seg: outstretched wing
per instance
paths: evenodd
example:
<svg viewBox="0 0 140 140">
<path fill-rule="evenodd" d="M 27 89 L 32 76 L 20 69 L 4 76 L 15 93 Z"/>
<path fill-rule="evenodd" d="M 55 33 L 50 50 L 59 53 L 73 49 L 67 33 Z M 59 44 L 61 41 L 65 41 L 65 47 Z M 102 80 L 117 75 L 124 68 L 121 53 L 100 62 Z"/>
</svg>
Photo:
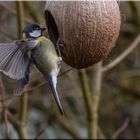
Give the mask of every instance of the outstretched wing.
<svg viewBox="0 0 140 140">
<path fill-rule="evenodd" d="M 17 96 L 21 95 L 22 94 L 22 90 L 24 87 L 28 82 L 30 78 L 30 68 L 31 62 L 30 60 L 26 71 L 25 74 L 24 78 L 17 80 L 16 86 L 14 91 L 14 95 Z"/>
<path fill-rule="evenodd" d="M 14 94 L 16 95 L 20 95 L 23 88 L 28 82 L 29 80 L 29 71 L 31 62 L 29 54 L 27 49 L 25 45 L 27 44 L 25 42 L 23 43 L 19 41 L 17 44 L 15 40 L 14 42 L 8 43 L 0 43 L 0 71 L 7 75 L 8 76 L 14 79 L 17 79 L 17 83 Z"/>
<path fill-rule="evenodd" d="M 22 43 L 20 46 L 15 43 L 17 42 L 13 42 L 9 43 L 1 43 L 0 46 L 0 71 L 14 79 L 18 79 L 16 80 L 22 79 L 25 75 L 25 73 L 29 63 L 29 58 L 26 47 L 24 46 L 25 44 L 22 45 Z"/>
</svg>

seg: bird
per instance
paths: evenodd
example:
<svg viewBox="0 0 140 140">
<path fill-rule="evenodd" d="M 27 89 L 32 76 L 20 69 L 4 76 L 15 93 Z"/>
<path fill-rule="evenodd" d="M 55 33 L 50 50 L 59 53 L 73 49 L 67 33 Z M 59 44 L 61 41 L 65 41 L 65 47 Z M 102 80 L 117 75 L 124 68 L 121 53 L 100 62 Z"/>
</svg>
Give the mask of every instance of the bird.
<svg viewBox="0 0 140 140">
<path fill-rule="evenodd" d="M 62 115 L 64 114 L 62 106 L 58 95 L 57 89 L 57 77 L 59 73 L 61 65 L 62 58 L 59 56 L 56 50 L 55 46 L 51 40 L 44 36 L 43 37 L 43 32 L 46 28 L 42 28 L 37 24 L 33 23 L 29 23 L 31 24 L 26 25 L 22 33 L 23 37 L 24 38 L 20 40 L 16 40 L 8 43 L 0 43 L 0 71 L 11 78 L 17 80 L 16 87 L 15 85 L 14 95 L 17 96 L 21 95 L 23 89 L 30 79 L 30 70 L 31 64 L 35 65 L 37 68 L 44 76 L 48 82 L 49 85 L 55 100 L 59 111 Z"/>
</svg>

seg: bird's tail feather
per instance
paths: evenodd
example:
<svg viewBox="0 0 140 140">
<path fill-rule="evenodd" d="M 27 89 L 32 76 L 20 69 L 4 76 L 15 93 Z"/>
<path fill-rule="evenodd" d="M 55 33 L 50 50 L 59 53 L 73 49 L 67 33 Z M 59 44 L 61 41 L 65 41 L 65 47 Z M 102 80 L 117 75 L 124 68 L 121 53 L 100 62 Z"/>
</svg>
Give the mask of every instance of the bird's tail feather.
<svg viewBox="0 0 140 140">
<path fill-rule="evenodd" d="M 57 83 L 54 83 L 53 78 L 52 76 L 48 76 L 48 82 L 53 94 L 55 100 L 60 113 L 61 113 L 61 115 L 65 114 L 63 112 L 62 105 L 61 105 L 59 97 L 55 86 L 57 86 L 55 84 Z"/>
</svg>

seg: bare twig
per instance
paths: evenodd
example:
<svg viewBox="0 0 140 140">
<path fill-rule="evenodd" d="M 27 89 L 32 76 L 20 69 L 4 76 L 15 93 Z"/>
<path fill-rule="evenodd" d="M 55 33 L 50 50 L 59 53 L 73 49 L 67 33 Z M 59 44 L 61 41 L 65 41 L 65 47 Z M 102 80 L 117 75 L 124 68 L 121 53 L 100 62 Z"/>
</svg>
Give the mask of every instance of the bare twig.
<svg viewBox="0 0 140 140">
<path fill-rule="evenodd" d="M 13 96 L 4 97 L 3 96 L 0 100 L 0 102 L 7 101 L 15 97 L 16 96 L 11 95 Z"/>
<path fill-rule="evenodd" d="M 130 121 L 130 119 L 128 117 L 124 122 L 121 127 L 117 129 L 117 131 L 112 135 L 111 139 L 117 139 L 118 136 L 127 128 Z"/>
<path fill-rule="evenodd" d="M 22 94 L 26 92 L 29 92 L 41 87 L 49 83 L 46 81 L 43 82 L 34 87 L 28 88 L 24 90 Z M 72 70 L 72 68 L 69 69 L 65 71 L 58 75 L 60 76 L 57 77 L 60 77 L 65 74 Z"/>
<path fill-rule="evenodd" d="M 35 140 L 39 138 L 44 132 L 45 134 L 46 129 L 47 128 L 44 129 L 41 131 L 39 133 L 34 139 Z"/>
<path fill-rule="evenodd" d="M 92 89 L 91 89 L 93 93 L 92 95 L 91 92 L 89 88 L 89 85 L 87 75 L 85 70 L 83 70 L 79 71 L 79 75 L 82 87 L 83 92 L 83 96 L 85 103 L 85 105 L 87 113 L 88 129 L 88 135 L 90 139 L 97 139 L 98 137 L 98 111 L 100 99 L 101 89 L 102 72 L 101 70 L 102 68 L 102 62 L 99 63 L 95 65 L 94 66 L 94 75 L 92 83 L 91 81 L 92 85 Z"/>
<path fill-rule="evenodd" d="M 13 9 L 9 7 L 5 4 L 4 3 L 0 3 L 0 7 L 4 9 L 10 14 L 14 15 L 12 16 L 17 16 L 17 12 Z M 32 20 L 26 17 L 24 19 L 25 21 L 31 23 L 29 22 L 34 22 Z"/>
<path fill-rule="evenodd" d="M 10 113 L 11 112 L 7 110 L 7 113 L 9 121 L 11 122 L 16 129 L 18 129 L 19 123 L 19 121 L 14 117 L 16 116 L 14 116 Z"/>
<path fill-rule="evenodd" d="M 99 139 L 106 139 L 106 137 L 102 130 L 99 126 L 98 124 L 98 131 Z"/>
<path fill-rule="evenodd" d="M 131 46 L 128 46 L 126 50 L 121 53 L 116 59 L 109 64 L 103 67 L 102 71 L 105 72 L 111 69 L 117 65 L 118 64 L 124 59 L 138 46 L 140 42 L 140 33 L 135 39 L 130 45 Z"/>
<path fill-rule="evenodd" d="M 21 40 L 22 38 L 22 32 L 24 25 L 24 15 L 23 2 L 16 1 L 18 2 L 16 2 L 17 12 L 17 18 L 18 32 L 18 36 Z"/>
<path fill-rule="evenodd" d="M 32 16 L 32 18 L 35 22 L 39 22 L 39 18 L 38 14 L 41 14 L 39 12 L 35 14 L 36 11 L 33 10 L 33 8 L 31 8 L 32 4 L 30 6 L 30 3 L 25 1 L 24 4 L 24 5 L 30 16 L 31 18 Z M 35 8 L 35 10 L 36 10 L 36 9 Z"/>
<path fill-rule="evenodd" d="M 17 15 L 16 11 L 9 7 L 5 4 L 1 2 L 0 5 L 1 8 L 5 9 L 8 13 L 16 16 Z"/>
<path fill-rule="evenodd" d="M 6 139 L 9 139 L 10 137 L 10 135 L 8 125 L 8 119 L 7 110 L 3 105 L 3 115 L 5 127 Z"/>
<path fill-rule="evenodd" d="M 99 64 L 94 65 L 93 70 L 93 81 L 91 82 L 92 84 L 92 89 L 91 89 L 93 94 L 92 95 L 92 104 L 93 114 L 93 118 L 92 122 L 93 124 L 92 128 L 92 132 L 95 140 L 96 138 L 97 140 L 98 130 L 98 112 L 100 100 L 101 92 L 101 88 L 102 74 L 102 70 L 101 72 L 102 68 L 102 62 L 97 63 Z"/>
<path fill-rule="evenodd" d="M 65 133 L 66 132 L 71 136 L 76 139 L 81 139 L 81 137 L 79 133 L 79 131 L 77 131 L 77 130 L 70 121 L 69 121 L 64 117 L 61 116 L 56 113 L 56 111 L 52 111 L 51 114 L 52 112 L 52 116 L 57 123 L 59 124 L 62 129 L 64 129 Z M 45 132 L 45 129 L 43 130 L 39 133 L 35 139 L 39 138 L 40 135 L 43 135 L 41 134 Z M 45 111 L 48 111 L 44 108 L 42 108 L 42 112 L 46 115 L 46 113 L 49 113 Z"/>
<path fill-rule="evenodd" d="M 2 107 L 2 113 L 4 121 L 5 127 L 6 140 L 7 139 L 9 139 L 10 138 L 8 126 L 8 122 L 7 109 L 5 106 L 7 106 L 4 104 L 6 104 L 4 100 L 2 103 L 1 101 Z M 4 97 L 5 95 L 5 88 L 3 84 L 3 79 L 2 81 L 1 72 L 0 74 L 0 88 L 1 96 Z"/>
<path fill-rule="evenodd" d="M 20 139 L 26 139 L 27 135 L 26 132 L 25 123 L 27 110 L 28 96 L 27 94 L 23 94 L 20 98 L 20 103 L 19 118 L 19 122 L 20 122 L 18 126 L 18 129 L 17 129 Z M 24 12 L 23 1 L 17 1 L 16 3 L 17 9 L 17 13 L 18 29 L 18 36 L 21 40 L 22 36 L 22 31 L 24 24 Z"/>
<path fill-rule="evenodd" d="M 93 110 L 92 103 L 91 92 L 90 92 L 88 80 L 86 71 L 84 70 L 79 70 L 78 73 L 80 80 L 81 85 L 82 87 L 83 95 L 85 106 L 87 113 L 88 130 L 88 135 L 89 139 L 93 139 L 95 138 L 93 132 L 93 125 L 94 127 L 93 120 Z"/>
<path fill-rule="evenodd" d="M 45 81 L 41 83 L 34 87 L 28 88 L 23 91 L 24 94 L 28 93 L 34 90 L 43 86 L 49 82 Z M 7 101 L 13 98 L 16 98 L 18 96 L 12 96 L 14 95 L 8 97 L 2 98 L 1 97 L 0 102 L 5 101 Z M 73 69 L 71 68 L 63 72 L 58 76 L 59 78 L 67 73 Z"/>
<path fill-rule="evenodd" d="M 0 33 L 9 38 L 15 40 L 16 38 L 3 28 L 0 27 Z"/>
<path fill-rule="evenodd" d="M 66 119 L 61 117 L 57 115 L 56 114 L 56 119 L 57 121 L 63 129 L 67 132 L 69 133 L 67 134 L 70 134 L 73 138 L 77 139 L 81 139 L 81 137 L 78 131 L 72 126 L 70 124 L 67 120 L 64 120 Z"/>
</svg>

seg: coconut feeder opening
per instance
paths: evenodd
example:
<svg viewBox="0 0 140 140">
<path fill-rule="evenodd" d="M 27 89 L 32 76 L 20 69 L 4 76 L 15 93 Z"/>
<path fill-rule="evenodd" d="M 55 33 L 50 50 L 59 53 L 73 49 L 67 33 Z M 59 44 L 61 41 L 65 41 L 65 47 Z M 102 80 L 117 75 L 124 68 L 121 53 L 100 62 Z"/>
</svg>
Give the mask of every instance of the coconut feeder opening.
<svg viewBox="0 0 140 140">
<path fill-rule="evenodd" d="M 50 0 L 46 1 L 45 14 L 45 18 L 49 36 L 53 43 L 56 44 L 58 38 L 62 39 L 66 46 L 61 48 L 62 55 L 64 62 L 77 69 L 85 68 L 94 64 L 104 59 L 115 45 L 117 39 L 119 35 L 121 20 L 119 7 L 116 0 L 108 1 L 101 0 L 99 1 L 48 1 Z"/>
</svg>

